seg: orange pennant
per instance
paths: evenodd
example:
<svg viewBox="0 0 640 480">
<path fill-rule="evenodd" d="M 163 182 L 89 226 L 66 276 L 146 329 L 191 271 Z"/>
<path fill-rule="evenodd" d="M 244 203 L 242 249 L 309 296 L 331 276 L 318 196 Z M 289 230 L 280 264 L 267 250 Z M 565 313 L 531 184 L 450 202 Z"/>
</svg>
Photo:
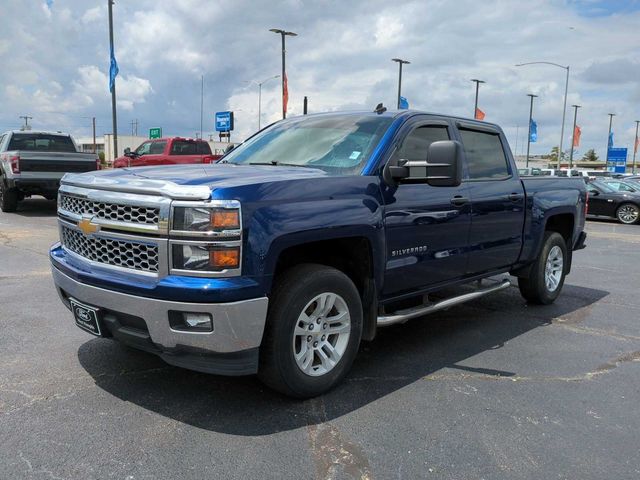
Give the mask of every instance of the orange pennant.
<svg viewBox="0 0 640 480">
<path fill-rule="evenodd" d="M 581 128 L 577 125 L 575 125 L 573 141 L 573 145 L 574 147 L 578 147 L 580 143 L 581 132 Z"/>
<path fill-rule="evenodd" d="M 475 119 L 480 120 L 484 120 L 485 116 L 485 114 L 481 109 L 477 108 L 476 107 L 475 114 Z"/>
</svg>

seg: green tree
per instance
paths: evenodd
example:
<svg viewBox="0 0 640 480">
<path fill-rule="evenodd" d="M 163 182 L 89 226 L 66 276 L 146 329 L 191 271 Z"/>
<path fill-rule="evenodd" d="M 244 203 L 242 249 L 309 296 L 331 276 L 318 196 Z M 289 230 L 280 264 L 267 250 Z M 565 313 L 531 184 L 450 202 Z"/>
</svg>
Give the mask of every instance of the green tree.
<svg viewBox="0 0 640 480">
<path fill-rule="evenodd" d="M 550 155 L 549 153 L 546 157 L 550 160 L 550 163 L 556 163 L 557 165 L 559 147 L 558 146 L 554 146 L 551 150 Z M 565 161 L 568 157 L 569 155 L 569 151 L 563 151 L 562 155 L 561 156 L 561 161 Z"/>
<path fill-rule="evenodd" d="M 582 160 L 587 161 L 591 161 L 593 162 L 598 161 L 599 158 L 596 153 L 594 149 L 589 149 L 584 155 L 582 159 Z"/>
</svg>

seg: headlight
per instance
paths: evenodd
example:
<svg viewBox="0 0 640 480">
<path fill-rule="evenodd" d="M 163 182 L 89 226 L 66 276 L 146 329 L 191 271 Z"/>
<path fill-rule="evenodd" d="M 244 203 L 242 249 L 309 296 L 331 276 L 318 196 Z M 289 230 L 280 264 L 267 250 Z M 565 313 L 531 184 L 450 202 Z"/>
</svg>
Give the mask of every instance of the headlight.
<svg viewBox="0 0 640 480">
<path fill-rule="evenodd" d="M 239 210 L 234 208 L 200 207 L 175 207 L 173 217 L 173 231 L 192 232 L 196 234 L 205 234 L 229 230 L 238 230 L 240 227 L 240 217 Z"/>
<path fill-rule="evenodd" d="M 228 246 L 216 244 L 189 243 L 172 243 L 172 269 L 200 272 L 217 272 L 238 269 L 240 265 L 240 246 Z"/>
<path fill-rule="evenodd" d="M 242 220 L 240 204 L 237 200 L 210 200 L 201 202 L 178 201 L 172 203 L 171 228 L 169 233 L 170 267 L 171 274 L 206 277 L 227 277 L 241 275 L 242 239 Z"/>
</svg>

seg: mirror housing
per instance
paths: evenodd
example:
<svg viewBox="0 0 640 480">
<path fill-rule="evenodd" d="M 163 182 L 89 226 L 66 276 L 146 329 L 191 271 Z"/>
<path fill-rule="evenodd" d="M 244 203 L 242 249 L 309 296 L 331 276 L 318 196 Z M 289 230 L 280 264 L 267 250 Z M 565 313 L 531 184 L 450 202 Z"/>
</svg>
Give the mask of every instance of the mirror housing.
<svg viewBox="0 0 640 480">
<path fill-rule="evenodd" d="M 130 151 L 132 150 L 128 147 L 127 146 L 124 150 L 124 156 L 131 157 L 132 159 L 135 155 L 136 154 Z"/>
<path fill-rule="evenodd" d="M 408 161 L 404 159 L 399 159 L 388 162 L 383 171 L 383 177 L 388 184 L 395 185 L 402 183 L 426 183 L 432 186 L 459 186 L 462 179 L 462 146 L 459 142 L 449 140 L 433 142 L 428 149 L 426 161 Z"/>
</svg>

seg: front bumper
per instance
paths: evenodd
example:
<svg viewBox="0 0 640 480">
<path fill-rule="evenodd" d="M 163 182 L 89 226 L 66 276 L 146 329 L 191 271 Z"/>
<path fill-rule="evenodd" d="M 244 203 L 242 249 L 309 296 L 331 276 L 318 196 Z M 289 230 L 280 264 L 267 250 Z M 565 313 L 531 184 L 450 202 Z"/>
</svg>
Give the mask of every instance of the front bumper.
<svg viewBox="0 0 640 480">
<path fill-rule="evenodd" d="M 69 297 L 99 308 L 103 311 L 103 319 L 107 332 L 115 338 L 134 347 L 157 354 L 170 364 L 208 373 L 228 375 L 243 375 L 257 373 L 258 349 L 262 340 L 267 314 L 268 298 L 264 297 L 226 303 L 196 303 L 169 301 L 126 294 L 81 283 L 66 275 L 53 265 L 52 270 L 55 286 L 62 301 L 70 309 Z M 213 317 L 213 332 L 189 332 L 173 330 L 169 322 L 169 311 L 188 312 L 207 312 Z"/>
</svg>

